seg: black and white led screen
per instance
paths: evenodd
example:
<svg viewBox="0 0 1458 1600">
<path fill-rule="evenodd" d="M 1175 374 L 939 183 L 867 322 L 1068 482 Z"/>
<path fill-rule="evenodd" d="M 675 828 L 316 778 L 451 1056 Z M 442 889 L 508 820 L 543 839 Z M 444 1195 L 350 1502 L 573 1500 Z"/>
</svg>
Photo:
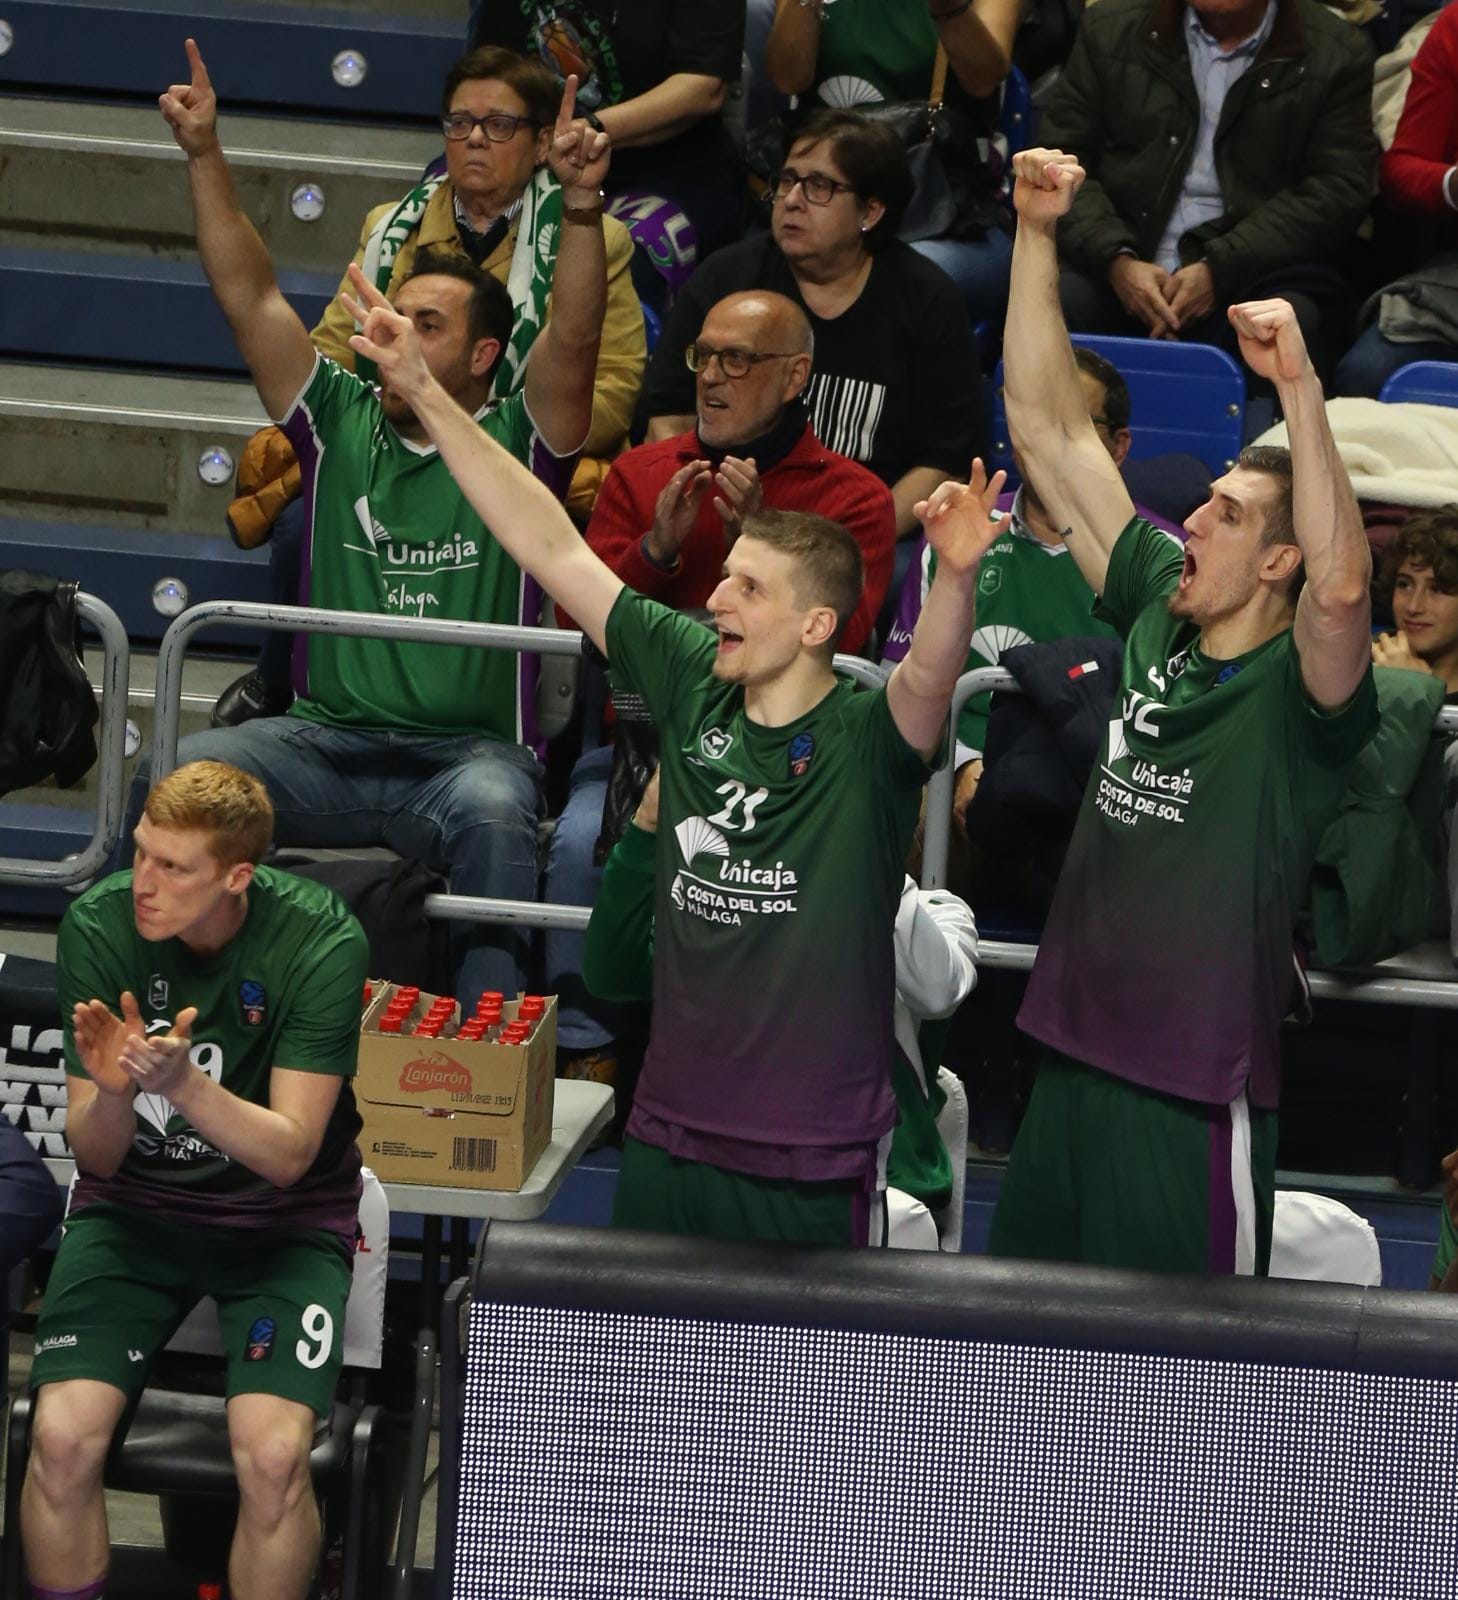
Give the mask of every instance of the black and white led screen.
<svg viewBox="0 0 1458 1600">
<path fill-rule="evenodd" d="M 476 1302 L 472 1307 L 454 1588 L 456 1600 L 1099 1600 L 1429 1600 L 1458 1593 L 1458 1385 L 1427 1379 L 1221 1361 Z"/>
</svg>

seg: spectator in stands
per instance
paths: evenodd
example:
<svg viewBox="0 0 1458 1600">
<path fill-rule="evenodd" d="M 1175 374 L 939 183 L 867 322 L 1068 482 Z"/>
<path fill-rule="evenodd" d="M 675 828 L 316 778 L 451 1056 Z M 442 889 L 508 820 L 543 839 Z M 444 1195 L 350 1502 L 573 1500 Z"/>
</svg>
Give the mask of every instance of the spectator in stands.
<svg viewBox="0 0 1458 1600">
<path fill-rule="evenodd" d="M 441 102 L 446 172 L 428 178 L 401 199 L 368 212 L 355 258 L 389 295 L 413 272 L 419 250 L 474 263 L 509 289 L 515 314 L 511 334 L 493 381 L 494 398 L 505 401 L 525 384 L 527 355 L 551 315 L 553 276 L 561 227 L 561 190 L 547 157 L 562 90 L 547 69 L 498 47 L 485 47 L 459 60 L 447 76 Z M 568 502 L 585 517 L 608 463 L 624 442 L 642 380 L 646 356 L 642 316 L 629 269 L 634 247 L 623 225 L 610 217 L 603 222 L 609 291 L 594 383 L 592 419 Z M 229 518 L 236 539 L 250 548 L 270 536 L 270 598 L 277 604 L 297 605 L 306 508 L 299 498 L 301 475 L 287 438 L 270 428 L 251 445 L 240 472 L 240 485 L 262 483 L 262 488 L 235 503 Z M 278 631 L 264 636 L 257 667 L 224 690 L 213 715 L 215 727 L 287 711 L 295 695 L 290 666 L 295 636 Z M 357 371 L 349 321 L 336 299 L 311 334 L 316 349 L 347 371 Z M 254 468 L 254 459 L 266 448 L 268 465 Z"/>
<path fill-rule="evenodd" d="M 634 0 L 631 5 L 608 5 L 599 0 L 475 0 L 471 37 L 474 43 L 504 46 L 544 63 L 560 81 L 577 76 L 580 106 L 594 126 L 608 132 L 618 153 L 606 183 L 612 212 L 626 223 L 638 246 L 632 269 L 641 299 L 661 310 L 698 263 L 739 235 L 742 187 L 739 159 L 725 121 L 726 102 L 740 79 L 745 30 L 745 0 Z"/>
<path fill-rule="evenodd" d="M 895 922 L 895 1058 L 890 1072 L 897 1114 L 887 1165 L 887 1185 L 914 1198 L 935 1214 L 951 1199 L 953 1179 L 951 1161 L 936 1120 L 947 1100 L 937 1080 L 938 1060 L 923 1049 L 934 1040 L 931 1025 L 951 1017 L 976 984 L 977 930 L 970 908 L 947 890 L 922 891 L 909 876 L 904 882 Z M 632 820 L 608 858 L 584 943 L 583 974 L 590 991 L 612 1001 L 647 1001 L 652 999 L 653 943 L 659 779 L 655 773 Z"/>
<path fill-rule="evenodd" d="M 1070 59 L 1044 111 L 1044 142 L 1080 153 L 1089 175 L 1059 240 L 1064 314 L 1073 331 L 1132 333 L 1233 345 L 1226 307 L 1256 297 L 1281 297 L 1294 306 L 1306 345 L 1321 366 L 1321 317 L 1340 308 L 1344 289 L 1332 266 L 1362 220 L 1374 191 L 1378 151 L 1371 117 L 1372 59 L 1366 37 L 1316 0 L 1105 0 L 1086 11 Z"/>
<path fill-rule="evenodd" d="M 1292 931 L 1319 837 L 1340 803 L 1347 769 L 1378 721 L 1370 658 L 1370 557 L 1357 505 L 1329 432 L 1321 390 L 1290 305 L 1270 300 L 1231 308 L 1246 363 L 1274 385 L 1290 429 L 1291 451 L 1246 451 L 1190 520 L 1184 550 L 1142 521 L 1087 412 L 1057 302 L 1056 225 L 1071 208 L 1084 174 L 1073 156 L 1037 149 L 1014 157 L 1018 222 L 1005 344 L 1005 388 L 1010 434 L 1099 603 L 1099 615 L 1126 637 L 1119 706 L 1089 785 L 1018 1021 L 1046 1049 L 994 1216 L 990 1245 L 995 1254 L 1184 1272 L 1265 1271 L 1273 1213 L 1275 1109 L 1279 1091 L 1279 1024 L 1293 993 Z"/>
<path fill-rule="evenodd" d="M 1444 682 L 1446 703 L 1458 703 L 1458 506 L 1414 514 L 1399 530 L 1383 555 L 1379 585 L 1391 604 L 1396 632 L 1379 634 L 1372 645 L 1373 664 L 1429 673 Z"/>
<path fill-rule="evenodd" d="M 891 493 L 870 471 L 825 448 L 815 436 L 800 399 L 812 368 L 813 340 L 805 314 L 793 301 L 772 292 L 750 291 L 728 296 L 711 308 L 689 352 L 696 372 L 697 420 L 691 432 L 630 451 L 614 463 L 587 530 L 587 541 L 608 567 L 630 587 L 678 609 L 705 608 L 722 577 L 725 556 L 747 518 L 760 509 L 816 512 L 846 527 L 860 548 L 866 581 L 840 643 L 847 652 L 863 649 L 887 589 L 896 538 Z M 544 897 L 557 904 L 592 904 L 601 874 L 593 864 L 613 753 L 606 748 L 585 753 L 574 770 L 570 797 L 552 836 Z M 611 1058 L 611 1035 L 587 1003 L 579 975 L 583 935 L 553 930 L 546 935 L 547 983 L 563 997 L 558 1020 L 558 1043 L 570 1051 Z"/>
<path fill-rule="evenodd" d="M 138 1402 L 154 1358 L 199 1299 L 214 1297 L 228 1363 L 228 1430 L 241 1501 L 228 1576 L 237 1600 L 304 1600 L 318 1562 L 320 1527 L 308 1466 L 318 1420 L 329 1416 L 340 1371 L 361 1184 L 355 1103 L 347 1081 L 355 1072 L 367 946 L 361 927 L 329 890 L 260 865 L 273 823 L 267 793 L 256 779 L 216 761 L 177 768 L 150 793 L 138 827 L 135 869 L 100 881 L 68 909 L 58 936 L 58 975 L 68 1087 L 66 1133 L 79 1172 L 69 1217 L 38 1324 L 31 1384 L 39 1390 L 20 1527 L 33 1595 L 100 1600 L 110 1555 L 102 1472 L 114 1431 Z M 170 114 L 177 123 L 191 113 L 178 103 Z"/>
<path fill-rule="evenodd" d="M 1028 643 L 1083 635 L 1117 636 L 1113 628 L 1092 615 L 1095 597 L 1070 554 L 1064 531 L 1046 509 L 1016 452 L 1014 458 L 1022 482 L 1015 494 L 1000 499 L 998 515 L 1007 531 L 986 553 L 979 578 L 977 629 L 971 641 L 965 671 L 997 665 L 1006 650 Z M 983 771 L 982 756 L 991 696 L 983 693 L 967 701 L 958 723 L 949 886 L 975 906 L 983 899 L 984 864 L 965 834 L 965 818 Z M 1132 444 L 1129 391 L 1116 367 L 1095 351 L 1075 345 L 1073 355 L 1095 433 L 1121 469 Z M 918 541 L 915 560 L 903 583 L 899 607 L 881 658 L 893 662 L 902 659 L 936 571 L 934 554 L 924 539 Z M 1153 525 L 1175 531 L 1141 506 L 1135 512 Z"/>
<path fill-rule="evenodd" d="M 1410 85 L 1391 147 L 1381 157 L 1381 181 L 1384 194 L 1396 211 L 1433 221 L 1433 242 L 1444 239 L 1450 252 L 1458 241 L 1458 231 L 1453 225 L 1458 206 L 1458 11 L 1442 8 L 1412 62 Z M 1458 295 L 1450 288 L 1446 323 L 1454 333 L 1423 338 L 1417 327 L 1400 328 L 1385 306 L 1337 365 L 1334 393 L 1377 398 L 1387 379 L 1400 367 L 1415 360 L 1458 360 Z M 1391 330 L 1409 335 L 1400 339 L 1389 336 Z"/>
<path fill-rule="evenodd" d="M 19 1129 L 0 1114 L 0 1296 L 7 1294 L 7 1275 L 45 1241 L 61 1221 L 63 1206 L 61 1191 L 39 1155 Z M 6 1307 L 0 1304 L 0 1337 L 4 1337 Z"/>
<path fill-rule="evenodd" d="M 695 275 L 676 301 L 650 365 L 640 406 L 652 441 L 684 433 L 694 424 L 695 387 L 684 357 L 711 307 L 733 292 L 756 288 L 782 293 L 805 310 L 813 332 L 816 362 L 805 394 L 815 434 L 829 449 L 869 467 L 893 492 L 899 537 L 918 530 L 914 508 L 946 476 L 964 474 L 979 430 L 975 348 L 964 308 L 948 276 L 894 237 L 912 186 L 903 149 L 894 132 L 848 112 L 822 111 L 807 120 L 793 144 L 776 188 L 770 236 L 752 237 L 723 251 Z"/>
<path fill-rule="evenodd" d="M 779 0 L 764 59 L 768 73 L 781 92 L 799 97 L 799 104 L 853 109 L 887 103 L 940 102 L 943 116 L 956 118 L 956 138 L 939 140 L 938 151 L 955 203 L 955 217 L 942 231 L 914 239 L 913 248 L 942 268 L 960 289 L 971 321 L 1000 318 L 1005 304 L 1011 251 L 1010 218 L 998 194 L 1001 172 L 993 150 L 1001 88 L 1010 67 L 1022 0 L 846 0 Z M 942 93 L 933 92 L 937 73 L 945 84 Z"/>
<path fill-rule="evenodd" d="M 939 744 L 972 624 L 976 564 L 997 533 L 989 514 L 1002 483 L 974 462 L 971 485 L 943 485 L 921 509 L 941 565 L 910 652 L 881 691 L 859 692 L 833 677 L 831 653 L 863 587 L 858 547 L 840 527 L 808 514 L 760 511 L 726 555 L 724 580 L 711 598 L 714 631 L 628 589 L 579 538 L 545 489 L 475 426 L 427 371 L 413 328 L 355 273 L 369 312 L 357 344 L 411 403 L 474 505 L 489 514 L 497 537 L 550 588 L 656 717 L 664 751 L 652 1034 L 624 1146 L 614 1218 L 627 1227 L 697 1227 L 797 1242 L 868 1243 L 894 1107 L 889 1083 L 894 985 L 891 933 L 904 879 L 902 864 L 929 758 Z M 961 511 L 944 515 L 949 490 Z"/>
<path fill-rule="evenodd" d="M 280 843 L 320 846 L 385 844 L 446 871 L 453 892 L 531 900 L 535 892 L 540 769 L 532 747 L 532 658 L 483 649 L 306 635 L 305 692 L 287 717 L 262 718 L 185 739 L 179 757 L 225 759 L 263 778 L 274 801 Z M 305 464 L 310 517 L 308 597 L 315 605 L 372 613 L 517 624 L 537 622 L 540 594 L 463 499 L 407 402 L 385 381 L 378 392 L 318 353 L 280 292 L 265 248 L 238 203 L 216 133 L 216 100 L 195 46 L 189 44 L 194 80 L 163 97 L 163 112 L 188 156 L 201 259 L 268 412 L 284 426 Z M 508 348 L 514 316 L 507 292 L 470 262 L 423 254 L 394 299 L 413 320 L 435 371 L 481 426 L 561 494 L 591 418 L 593 372 L 607 294 L 600 188 L 608 161 L 607 138 L 574 117 L 568 84 L 548 158 L 562 185 L 564 226 L 555 269 L 556 311 L 535 343 L 523 389 L 499 405 L 489 405 L 493 373 Z M 517 989 L 526 946 L 522 934 L 479 928 L 461 937 L 458 981 L 463 992 Z"/>
</svg>

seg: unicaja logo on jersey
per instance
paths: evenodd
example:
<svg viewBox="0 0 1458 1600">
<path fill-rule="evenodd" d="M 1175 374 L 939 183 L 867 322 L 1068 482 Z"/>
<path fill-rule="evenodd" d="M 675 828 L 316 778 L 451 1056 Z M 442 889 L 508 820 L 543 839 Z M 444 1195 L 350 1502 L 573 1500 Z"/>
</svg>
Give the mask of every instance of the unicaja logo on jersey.
<svg viewBox="0 0 1458 1600">
<path fill-rule="evenodd" d="M 727 754 L 733 742 L 733 736 L 717 727 L 702 730 L 700 741 L 701 752 L 709 759 L 718 760 Z"/>
<path fill-rule="evenodd" d="M 469 1093 L 473 1087 L 472 1075 L 464 1065 L 437 1050 L 425 1058 L 417 1058 L 406 1063 L 402 1069 L 399 1084 L 400 1089 L 407 1093 L 421 1093 L 433 1090 L 444 1090 L 454 1093 Z"/>
<path fill-rule="evenodd" d="M 706 854 L 725 859 L 729 856 L 729 845 L 726 836 L 703 817 L 692 816 L 685 819 L 675 827 L 674 834 L 684 861 L 690 866 L 698 854 Z"/>
</svg>

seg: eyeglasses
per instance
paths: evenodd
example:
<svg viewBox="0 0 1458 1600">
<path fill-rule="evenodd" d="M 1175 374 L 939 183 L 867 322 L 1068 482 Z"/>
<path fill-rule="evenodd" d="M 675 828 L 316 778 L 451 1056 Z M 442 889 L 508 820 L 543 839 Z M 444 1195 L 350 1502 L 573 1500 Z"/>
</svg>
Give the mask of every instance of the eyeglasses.
<svg viewBox="0 0 1458 1600">
<path fill-rule="evenodd" d="M 752 352 L 730 347 L 722 350 L 696 342 L 688 345 L 685 350 L 685 361 L 689 369 L 696 374 L 706 369 L 711 361 L 717 358 L 725 376 L 731 379 L 745 378 L 753 366 L 774 359 L 793 359 L 795 352 Z"/>
<path fill-rule="evenodd" d="M 774 181 L 774 194 L 779 197 L 786 197 L 798 184 L 801 188 L 805 201 L 820 206 L 829 204 L 837 192 L 854 192 L 854 186 L 833 179 L 819 172 L 801 174 L 792 168 L 786 167 L 777 172 Z"/>
<path fill-rule="evenodd" d="M 464 110 L 456 110 L 441 116 L 441 127 L 446 138 L 453 141 L 466 141 L 476 127 L 481 127 L 489 141 L 501 143 L 509 142 L 523 125 L 534 128 L 540 126 L 530 118 L 501 112 L 488 113 L 485 117 L 476 117 Z"/>
</svg>

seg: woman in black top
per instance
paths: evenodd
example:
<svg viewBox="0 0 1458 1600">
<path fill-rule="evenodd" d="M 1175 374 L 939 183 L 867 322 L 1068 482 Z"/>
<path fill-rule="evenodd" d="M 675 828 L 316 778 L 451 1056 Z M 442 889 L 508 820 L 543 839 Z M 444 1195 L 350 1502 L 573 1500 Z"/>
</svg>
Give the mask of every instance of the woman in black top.
<svg viewBox="0 0 1458 1600">
<path fill-rule="evenodd" d="M 816 434 L 826 446 L 868 466 L 893 490 L 899 535 L 917 529 L 912 507 L 945 478 L 966 476 L 979 434 L 978 376 L 973 337 L 960 295 L 946 274 L 894 237 L 912 186 L 903 149 L 895 133 L 852 113 L 826 111 L 812 114 L 791 147 L 774 196 L 771 232 L 728 247 L 703 266 L 677 298 L 649 367 L 638 415 L 653 440 L 684 431 L 694 424 L 695 384 L 683 357 L 710 308 L 729 293 L 754 288 L 775 289 L 804 308 L 814 333 L 814 365 L 805 398 Z"/>
</svg>

